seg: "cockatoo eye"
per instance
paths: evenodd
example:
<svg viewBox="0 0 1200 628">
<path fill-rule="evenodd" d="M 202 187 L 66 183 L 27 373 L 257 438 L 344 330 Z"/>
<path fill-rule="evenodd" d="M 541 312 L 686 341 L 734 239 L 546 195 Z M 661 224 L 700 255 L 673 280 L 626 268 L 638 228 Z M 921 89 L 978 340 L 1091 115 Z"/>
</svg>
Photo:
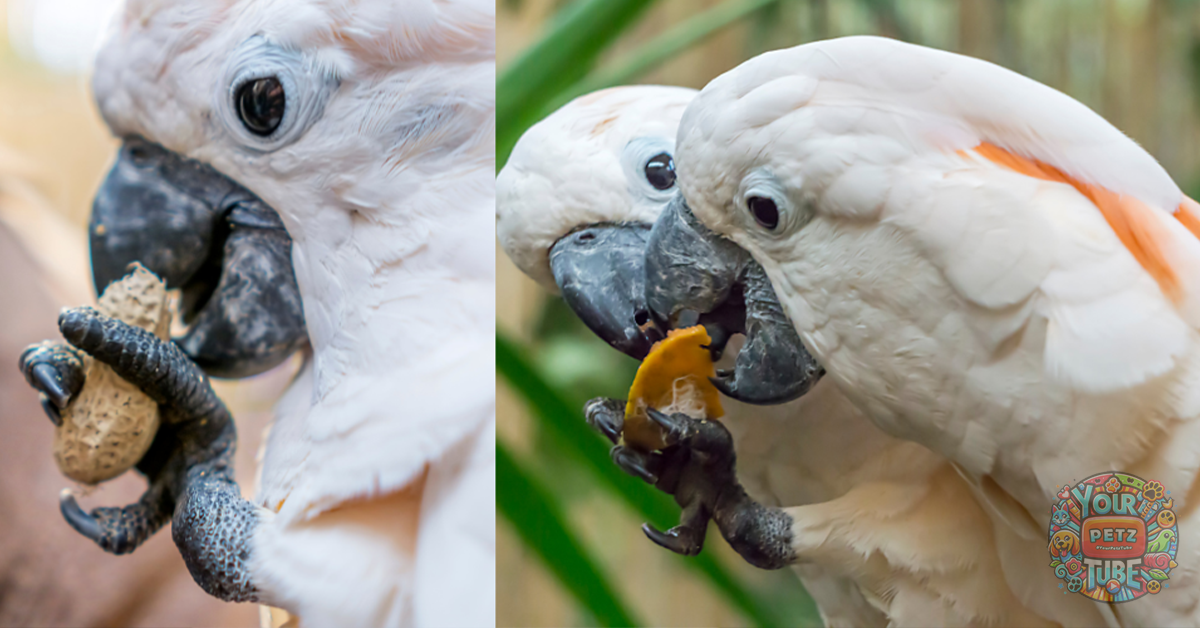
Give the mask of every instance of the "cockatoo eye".
<svg viewBox="0 0 1200 628">
<path fill-rule="evenodd" d="M 760 196 L 750 196 L 747 201 L 748 208 L 758 224 L 768 230 L 773 230 L 778 226 L 779 220 L 779 212 L 775 201 L 769 198 Z"/>
<path fill-rule="evenodd" d="M 659 190 L 667 190 L 674 186 L 676 179 L 676 175 L 673 160 L 670 154 L 664 152 L 656 155 L 650 158 L 644 167 L 644 173 L 647 180 L 653 187 Z"/>
<path fill-rule="evenodd" d="M 256 135 L 264 137 L 271 135 L 280 125 L 284 116 L 286 104 L 286 96 L 282 83 L 274 75 L 247 81 L 236 90 L 235 101 L 238 117 L 247 130 Z"/>
<path fill-rule="evenodd" d="M 314 61 L 299 51 L 282 47 L 257 34 L 244 42 L 228 57 L 222 78 L 215 83 L 214 98 L 215 116 L 237 144 L 254 153 L 273 152 L 296 141 L 323 115 L 324 107 L 340 83 L 337 76 L 316 65 Z"/>
</svg>

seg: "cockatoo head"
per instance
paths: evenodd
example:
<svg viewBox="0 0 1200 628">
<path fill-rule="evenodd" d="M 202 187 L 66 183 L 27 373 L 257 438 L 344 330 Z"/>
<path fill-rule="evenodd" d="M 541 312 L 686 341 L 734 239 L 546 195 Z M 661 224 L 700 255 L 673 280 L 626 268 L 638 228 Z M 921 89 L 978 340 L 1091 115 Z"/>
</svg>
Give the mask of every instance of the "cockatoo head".
<svg viewBox="0 0 1200 628">
<path fill-rule="evenodd" d="M 848 62 L 836 53 L 867 43 L 879 56 L 864 60 L 857 55 L 852 61 L 868 67 L 892 67 L 882 62 L 905 44 L 879 38 L 844 38 L 759 55 L 710 82 L 689 106 L 682 119 L 677 137 L 677 165 L 681 192 L 655 226 L 646 258 L 648 304 L 657 321 L 673 327 L 691 312 L 712 312 L 733 306 L 746 308 L 748 329 L 772 343 L 771 351 L 757 357 L 774 358 L 772 366 L 761 370 L 752 400 L 732 392 L 733 397 L 757 403 L 773 403 L 795 397 L 817 374 L 809 360 L 791 360 L 789 356 L 807 356 L 790 318 L 786 315 L 762 265 L 803 256 L 792 236 L 804 228 L 817 210 L 814 198 L 822 192 L 810 185 L 796 163 L 823 150 L 822 138 L 855 121 L 830 106 L 824 119 L 803 108 L 816 92 L 818 81 L 810 75 Z M 870 178 L 874 171 L 864 167 L 862 179 L 846 180 L 846 195 L 870 210 L 877 181 Z M 804 162 L 834 166 L 851 157 L 831 152 L 824 158 Z M 875 70 L 879 83 L 902 80 Z M 838 85 L 827 86 L 828 98 L 836 101 Z M 888 159 L 887 146 L 881 147 L 877 159 Z M 855 188 L 861 188 L 860 198 L 852 197 Z"/>
<path fill-rule="evenodd" d="M 462 176 L 489 171 L 494 133 L 494 5 L 480 0 L 335 2 L 326 0 L 130 0 L 114 21 L 96 62 L 93 87 L 102 118 L 123 145 L 96 198 L 90 227 L 94 277 L 98 289 L 120 275 L 128 263 L 138 259 L 182 292 L 187 334 L 178 341 L 185 352 L 214 375 L 244 376 L 276 365 L 309 338 L 318 351 L 370 338 L 368 318 L 400 299 L 381 292 L 401 282 L 384 281 L 385 274 L 469 264 L 426 242 L 462 216 L 464 194 L 487 195 L 486 184 Z M 385 333 L 371 340 L 387 347 Z M 459 174 L 455 187 L 444 173 Z"/>
<path fill-rule="evenodd" d="M 649 320 L 645 304 L 643 256 L 651 225 L 675 193 L 673 156 L 675 131 L 684 109 L 697 92 L 686 88 L 655 86 L 630 86 L 603 90 L 579 97 L 527 130 L 517 143 L 507 163 L 497 178 L 496 230 L 502 247 L 522 271 L 552 292 L 560 292 L 571 308 L 593 331 L 616 348 L 640 360 L 657 338 L 653 329 L 643 328 Z"/>
<path fill-rule="evenodd" d="M 678 209 L 684 206 L 675 186 L 673 140 L 683 110 L 696 94 L 694 90 L 673 87 L 633 86 L 603 90 L 576 99 L 526 131 L 497 180 L 497 231 L 502 247 L 523 271 L 551 291 L 561 291 L 565 301 L 593 332 L 626 354 L 641 360 L 663 334 L 647 307 L 647 273 L 668 270 L 647 265 L 646 248 L 666 228 L 651 225 L 687 221 L 680 229 L 671 229 L 675 257 L 669 264 L 670 273 L 690 288 L 681 292 L 693 312 L 687 325 L 704 324 L 713 340 L 711 347 L 717 357 L 736 332 L 748 335 L 733 372 L 714 380 L 724 393 L 750 403 L 771 403 L 798 397 L 820 378 L 822 371 L 801 345 L 790 325 L 770 325 L 783 316 L 761 268 L 733 243 L 707 238 L 709 232 Z"/>
</svg>

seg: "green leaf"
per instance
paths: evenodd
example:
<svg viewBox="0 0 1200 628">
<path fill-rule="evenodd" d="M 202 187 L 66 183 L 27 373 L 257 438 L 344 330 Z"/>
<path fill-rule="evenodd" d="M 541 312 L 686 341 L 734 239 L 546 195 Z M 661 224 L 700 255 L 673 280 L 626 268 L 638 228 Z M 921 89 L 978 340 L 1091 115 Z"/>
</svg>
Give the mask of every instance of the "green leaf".
<svg viewBox="0 0 1200 628">
<path fill-rule="evenodd" d="M 497 148 L 497 168 L 501 167 L 520 134 L 538 118 L 546 102 L 590 71 L 595 61 L 610 43 L 614 40 L 647 9 L 654 4 L 654 0 L 581 0 L 565 11 L 543 37 L 527 49 L 501 73 L 496 84 Z"/>
<path fill-rule="evenodd" d="M 549 440 L 560 448 L 574 451 L 582 465 L 594 474 L 599 481 L 627 501 L 634 510 L 641 513 L 657 526 L 672 526 L 678 521 L 679 509 L 670 497 L 653 489 L 640 480 L 621 472 L 612 462 L 608 452 L 610 446 L 602 436 L 585 423 L 581 407 L 572 406 L 558 391 L 551 387 L 517 346 L 501 333 L 497 331 L 496 344 L 496 371 L 524 398 Z"/>
<path fill-rule="evenodd" d="M 587 426 L 581 409 L 573 408 L 558 391 L 549 386 L 518 347 L 499 331 L 496 337 L 496 370 L 527 403 L 549 441 L 557 447 L 575 452 L 579 463 L 592 472 L 599 482 L 649 521 L 662 529 L 678 523 L 679 509 L 669 497 L 646 484 L 621 472 L 609 459 L 607 441 Z M 696 569 L 713 585 L 714 589 L 758 626 L 810 624 L 819 625 L 820 621 L 815 605 L 798 581 L 791 596 L 795 599 L 795 614 L 784 619 L 768 604 L 745 587 L 709 554 L 703 553 L 695 557 L 678 557 L 689 566 Z"/>
<path fill-rule="evenodd" d="M 542 111 L 538 118 L 544 117 L 576 97 L 604 88 L 627 84 L 673 58 L 690 47 L 699 43 L 720 30 L 737 22 L 756 11 L 778 2 L 780 0 L 730 0 L 675 25 L 629 54 L 623 56 L 608 68 L 599 69 L 556 96 Z"/>
<path fill-rule="evenodd" d="M 498 442 L 496 466 L 497 475 L 496 494 L 498 511 L 508 520 L 527 546 L 533 549 L 567 589 L 605 626 L 633 626 L 638 624 L 618 597 L 615 591 L 566 525 L 563 514 L 543 487 L 516 461 L 503 444 Z"/>
<path fill-rule="evenodd" d="M 1156 569 L 1150 569 L 1148 572 L 1153 579 L 1161 581 L 1169 579 L 1168 574 L 1164 570 L 1155 568 Z"/>
<path fill-rule="evenodd" d="M 557 63 L 548 55 L 563 54 L 563 50 L 547 45 L 535 55 L 533 51 L 541 47 L 561 30 L 572 28 L 570 19 L 562 19 L 562 25 L 526 51 L 521 58 L 507 69 L 497 83 L 498 133 L 496 155 L 497 169 L 502 168 L 517 140 L 527 128 L 577 96 L 605 88 L 628 83 L 718 31 L 780 0 L 729 0 L 673 27 L 622 58 L 609 69 L 601 69 L 579 81 L 592 66 L 598 54 L 578 58 L 553 79 L 543 78 L 540 86 L 535 85 L 539 77 L 535 75 L 525 77 L 526 66 L 536 68 Z M 620 34 L 626 23 L 604 34 L 610 37 L 605 46 Z M 579 13 L 584 13 L 590 7 L 582 7 Z M 643 5 L 653 4 L 653 0 L 648 0 Z"/>
</svg>

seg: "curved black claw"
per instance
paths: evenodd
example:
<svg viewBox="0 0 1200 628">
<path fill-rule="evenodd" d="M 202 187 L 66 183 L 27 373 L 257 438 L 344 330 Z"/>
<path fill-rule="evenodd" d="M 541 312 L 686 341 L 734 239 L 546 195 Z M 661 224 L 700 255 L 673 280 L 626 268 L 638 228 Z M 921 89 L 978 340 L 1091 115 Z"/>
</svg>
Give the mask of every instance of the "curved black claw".
<svg viewBox="0 0 1200 628">
<path fill-rule="evenodd" d="M 70 491 L 65 488 L 60 494 L 60 510 L 64 518 L 77 532 L 90 539 L 107 552 L 119 555 L 132 552 L 170 520 L 173 504 L 164 486 L 153 483 L 138 502 L 121 508 L 105 507 L 94 509 L 90 514 L 83 511 Z"/>
<path fill-rule="evenodd" d="M 85 378 L 83 360 L 81 355 L 69 345 L 47 341 L 27 348 L 20 356 L 18 366 L 28 383 L 42 394 L 58 409 L 64 409 L 82 388 Z"/>
<path fill-rule="evenodd" d="M 58 407 L 65 407 L 69 401 L 71 395 L 62 384 L 60 375 L 50 364 L 40 363 L 32 367 L 30 374 L 31 378 L 36 382 L 36 386 Z"/>
<path fill-rule="evenodd" d="M 623 430 L 626 401 L 617 399 L 600 397 L 588 401 L 584 407 L 585 418 L 588 424 L 599 431 L 614 444 L 618 443 Z"/>
<path fill-rule="evenodd" d="M 654 408 L 646 408 L 647 416 L 664 429 L 664 439 L 668 446 L 676 444 L 689 438 L 696 433 L 695 425 L 701 421 L 681 413 L 666 414 Z"/>
<path fill-rule="evenodd" d="M 689 525 L 679 525 L 665 532 L 660 531 L 646 522 L 642 527 L 644 534 L 652 541 L 662 547 L 679 554 L 689 556 L 698 555 L 702 549 L 706 531 L 704 527 L 697 528 Z"/>
<path fill-rule="evenodd" d="M 57 406 L 43 393 L 38 396 L 39 398 L 40 404 L 44 412 L 55 426 L 59 428 L 62 424 L 62 419 L 61 414 Z"/>
<path fill-rule="evenodd" d="M 652 452 L 644 452 L 617 444 L 610 452 L 610 456 L 615 464 L 628 474 L 638 477 L 650 484 L 657 484 L 659 479 L 659 470 L 661 466 L 661 456 Z"/>
<path fill-rule="evenodd" d="M 99 544 L 104 536 L 103 529 L 97 520 L 83 511 L 78 504 L 73 494 L 66 488 L 60 494 L 60 510 L 64 518 L 77 532 Z"/>
</svg>

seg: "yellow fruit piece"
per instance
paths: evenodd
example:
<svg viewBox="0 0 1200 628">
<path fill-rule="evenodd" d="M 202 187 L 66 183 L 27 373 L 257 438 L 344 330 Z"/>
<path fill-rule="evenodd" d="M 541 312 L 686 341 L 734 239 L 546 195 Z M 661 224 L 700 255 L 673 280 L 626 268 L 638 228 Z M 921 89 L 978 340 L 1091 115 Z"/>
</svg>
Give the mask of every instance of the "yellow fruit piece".
<svg viewBox="0 0 1200 628">
<path fill-rule="evenodd" d="M 647 416 L 645 408 L 650 407 L 667 413 L 682 412 L 697 419 L 715 419 L 723 416 L 718 390 L 707 378 L 715 376 L 715 369 L 707 346 L 712 341 L 702 325 L 670 331 L 667 337 L 654 345 L 638 370 L 628 396 L 623 433 L 624 444 L 645 451 L 659 450 L 666 446 L 661 427 Z"/>
<path fill-rule="evenodd" d="M 84 355 L 85 382 L 80 392 L 62 412 L 62 425 L 56 429 L 53 450 L 55 459 L 63 475 L 82 483 L 95 484 L 116 477 L 136 464 L 149 448 L 160 424 L 158 405 L 137 387 L 121 378 L 108 366 Z M 161 339 L 168 339 L 171 312 L 169 308 L 165 283 L 138 263 L 129 274 L 108 286 L 100 297 L 97 311 L 154 333 Z"/>
</svg>

